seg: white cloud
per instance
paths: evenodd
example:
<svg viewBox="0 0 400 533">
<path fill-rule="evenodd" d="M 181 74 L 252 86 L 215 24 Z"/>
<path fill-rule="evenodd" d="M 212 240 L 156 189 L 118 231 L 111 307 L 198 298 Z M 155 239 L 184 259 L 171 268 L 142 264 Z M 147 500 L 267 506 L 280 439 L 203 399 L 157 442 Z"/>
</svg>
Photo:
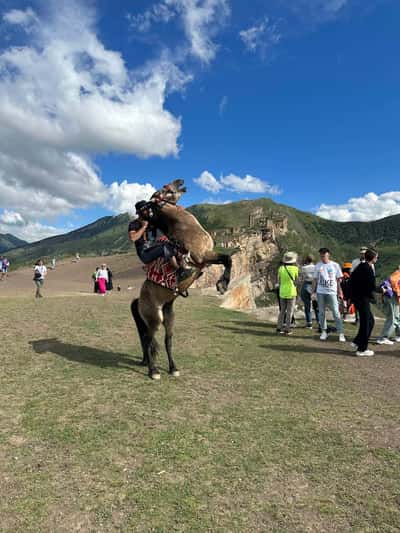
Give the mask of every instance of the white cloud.
<svg viewBox="0 0 400 533">
<path fill-rule="evenodd" d="M 28 242 L 31 242 L 64 233 L 66 230 L 27 220 L 18 212 L 5 210 L 0 216 L 0 233 L 8 233 Z"/>
<path fill-rule="evenodd" d="M 151 195 L 157 190 L 150 184 L 128 183 L 126 179 L 121 183 L 113 182 L 109 189 L 109 198 L 107 206 L 110 210 L 116 213 L 124 213 L 126 212 L 135 213 L 134 206 L 137 201 L 150 199 Z"/>
<path fill-rule="evenodd" d="M 135 15 L 128 13 L 127 18 L 129 21 L 131 28 L 141 33 L 145 33 L 149 31 L 153 24 L 162 23 L 168 23 L 172 19 L 176 17 L 177 13 L 170 7 L 161 1 L 160 3 L 154 5 L 142 13 Z"/>
<path fill-rule="evenodd" d="M 128 19 L 132 28 L 140 33 L 147 33 L 151 28 L 153 24 L 160 23 L 166 23 L 174 19 L 180 20 L 189 45 L 188 53 L 207 64 L 214 59 L 217 49 L 217 45 L 213 40 L 219 30 L 226 22 L 230 14 L 230 9 L 228 0 L 163 0 L 143 12 L 136 15 L 128 14 Z"/>
<path fill-rule="evenodd" d="M 3 15 L 3 21 L 9 24 L 27 26 L 32 23 L 37 21 L 37 17 L 35 12 L 29 6 L 26 10 L 12 9 Z"/>
<path fill-rule="evenodd" d="M 228 98 L 225 94 L 221 99 L 219 105 L 219 113 L 220 117 L 222 117 L 226 109 L 228 102 Z"/>
<path fill-rule="evenodd" d="M 350 198 L 346 203 L 337 205 L 327 204 L 323 204 L 316 210 L 316 214 L 323 218 L 340 221 L 370 221 L 379 219 L 400 213 L 400 191 L 393 191 L 378 195 L 378 194 L 371 192 L 361 197 Z"/>
<path fill-rule="evenodd" d="M 202 172 L 200 176 L 193 181 L 204 189 L 210 192 L 214 193 L 218 193 L 224 187 L 211 173 L 206 170 Z"/>
<path fill-rule="evenodd" d="M 270 22 L 269 17 L 265 17 L 259 23 L 245 30 L 240 31 L 239 35 L 246 49 L 251 52 L 259 52 L 263 55 L 265 54 L 268 48 L 277 44 L 281 41 L 282 35 L 278 28 L 277 24 Z"/>
<path fill-rule="evenodd" d="M 230 14 L 230 9 L 228 0 L 166 0 L 166 4 L 175 6 L 181 14 L 185 32 L 190 44 L 192 55 L 196 57 L 204 63 L 208 63 L 215 57 L 217 46 L 212 39 L 216 34 L 219 29 L 226 21 Z"/>
<path fill-rule="evenodd" d="M 216 179 L 213 174 L 208 171 L 203 171 L 199 178 L 193 180 L 194 182 L 204 189 L 213 193 L 217 193 L 224 189 L 234 192 L 239 193 L 247 192 L 252 193 L 264 193 L 272 195 L 276 195 L 281 193 L 279 186 L 271 185 L 267 182 L 248 174 L 242 178 L 234 174 L 230 174 L 226 176 L 221 176 L 219 180 Z"/>
<path fill-rule="evenodd" d="M 287 6 L 290 11 L 291 11 L 301 19 L 310 23 L 323 23 L 334 19 L 350 4 L 352 0 L 296 0 L 295 2 L 292 0 L 281 0 L 281 3 Z"/>
<path fill-rule="evenodd" d="M 106 48 L 98 38 L 94 27 L 95 13 L 75 1 L 57 3 L 52 1 L 46 16 L 39 17 L 31 10 L 11 10 L 2 17 L 10 24 L 30 25 L 23 46 L 10 46 L 0 51 L 0 207 L 18 212 L 28 221 L 32 222 L 70 212 L 74 208 L 95 204 L 107 203 L 109 191 L 102 181 L 92 159 L 98 153 L 117 152 L 130 154 L 145 158 L 153 156 L 165 157 L 179 154 L 178 140 L 181 130 L 180 118 L 174 117 L 165 107 L 166 94 L 172 89 L 181 89 L 191 78 L 183 75 L 177 66 L 163 59 L 144 66 L 134 73 L 128 70 L 120 53 Z"/>
</svg>

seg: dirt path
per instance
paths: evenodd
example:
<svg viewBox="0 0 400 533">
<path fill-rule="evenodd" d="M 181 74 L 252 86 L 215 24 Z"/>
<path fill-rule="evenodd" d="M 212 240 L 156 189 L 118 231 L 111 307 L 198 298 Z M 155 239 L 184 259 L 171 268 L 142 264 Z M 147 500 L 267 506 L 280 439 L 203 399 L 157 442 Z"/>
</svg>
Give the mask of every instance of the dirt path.
<svg viewBox="0 0 400 533">
<path fill-rule="evenodd" d="M 46 296 L 55 296 L 87 293 L 88 295 L 93 294 L 93 285 L 91 276 L 97 266 L 105 262 L 112 271 L 115 291 L 119 283 L 122 291 L 127 291 L 129 286 L 137 290 L 144 279 L 144 273 L 135 253 L 102 257 L 89 257 L 83 258 L 78 262 L 72 262 L 72 258 L 61 261 L 57 264 L 55 270 L 48 269 L 48 273 L 43 291 Z M 32 267 L 11 271 L 6 281 L 0 281 L 0 297 L 25 296 L 35 291 L 33 280 Z"/>
</svg>

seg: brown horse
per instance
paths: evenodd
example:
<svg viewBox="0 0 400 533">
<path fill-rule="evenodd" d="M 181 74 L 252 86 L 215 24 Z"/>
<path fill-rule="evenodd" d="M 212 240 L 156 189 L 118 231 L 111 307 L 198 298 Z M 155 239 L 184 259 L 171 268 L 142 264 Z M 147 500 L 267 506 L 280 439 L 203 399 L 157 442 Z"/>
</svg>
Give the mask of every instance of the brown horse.
<svg viewBox="0 0 400 533">
<path fill-rule="evenodd" d="M 180 293 L 185 293 L 190 286 L 201 274 L 202 269 L 213 264 L 222 264 L 226 268 L 217 283 L 217 290 L 222 294 L 227 290 L 230 280 L 232 260 L 229 255 L 215 253 L 213 239 L 192 214 L 175 204 L 186 190 L 183 180 L 176 180 L 158 191 L 152 196 L 150 203 L 153 212 L 152 223 L 157 227 L 169 238 L 179 242 L 181 246 L 189 252 L 189 261 L 195 269 L 192 276 L 184 280 L 179 286 Z M 174 317 L 173 304 L 178 295 L 171 290 L 146 280 L 141 289 L 139 298 L 133 300 L 130 308 L 138 330 L 143 352 L 142 364 L 148 366 L 150 378 L 157 380 L 161 377 L 156 365 L 156 359 L 159 348 L 155 336 L 161 325 L 165 327 L 165 345 L 169 362 L 169 374 L 176 376 L 180 375 L 172 356 L 172 341 Z"/>
</svg>

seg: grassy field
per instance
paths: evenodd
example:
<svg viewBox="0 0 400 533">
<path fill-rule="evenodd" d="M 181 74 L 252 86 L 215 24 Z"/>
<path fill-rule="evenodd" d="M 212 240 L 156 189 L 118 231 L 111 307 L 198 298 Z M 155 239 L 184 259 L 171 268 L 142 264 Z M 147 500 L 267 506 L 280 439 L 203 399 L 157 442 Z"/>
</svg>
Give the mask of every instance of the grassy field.
<svg viewBox="0 0 400 533">
<path fill-rule="evenodd" d="M 398 531 L 400 520 L 400 427 L 399 348 L 379 349 L 377 357 L 365 360 L 351 357 L 348 349 L 332 340 L 323 345 L 308 331 L 298 328 L 292 338 L 277 337 L 272 326 L 254 320 L 251 316 L 219 309 L 214 300 L 195 296 L 178 302 L 175 344 L 176 361 L 182 377 L 172 378 L 166 372 L 167 362 L 163 352 L 160 361 L 162 382 L 152 382 L 137 363 L 140 358 L 138 342 L 129 313 L 129 297 L 115 294 L 110 297 L 81 296 L 35 300 L 22 298 L 0 299 L 1 320 L 0 457 L 0 530 L 29 532 L 114 531 L 341 531 Z"/>
</svg>

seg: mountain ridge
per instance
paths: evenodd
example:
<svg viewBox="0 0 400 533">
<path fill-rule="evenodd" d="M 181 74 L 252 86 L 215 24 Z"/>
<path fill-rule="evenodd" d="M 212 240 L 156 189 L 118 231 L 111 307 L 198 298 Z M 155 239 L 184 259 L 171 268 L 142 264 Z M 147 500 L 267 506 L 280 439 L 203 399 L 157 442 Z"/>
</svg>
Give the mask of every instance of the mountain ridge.
<svg viewBox="0 0 400 533">
<path fill-rule="evenodd" d="M 360 245 L 379 247 L 382 257 L 382 263 L 385 269 L 396 259 L 399 264 L 400 226 L 400 215 L 392 215 L 376 221 L 366 222 L 341 222 L 324 219 L 313 214 L 282 204 L 277 203 L 267 197 L 254 200 L 243 200 L 226 204 L 196 204 L 187 208 L 208 231 L 217 232 L 231 228 L 249 228 L 249 216 L 256 208 L 261 208 L 268 219 L 278 215 L 287 217 L 289 233 L 278 238 L 279 250 L 295 249 L 300 255 L 316 253 L 319 247 L 326 246 L 332 249 L 334 257 L 341 261 L 356 257 Z M 48 238 L 13 249 L 9 255 L 15 264 L 26 264 L 39 258 L 50 259 L 54 256 L 59 258 L 74 254 L 78 252 L 82 255 L 107 255 L 115 253 L 126 253 L 133 248 L 127 237 L 127 228 L 130 216 L 126 213 L 120 215 L 103 217 L 83 227 L 64 234 Z"/>
</svg>

